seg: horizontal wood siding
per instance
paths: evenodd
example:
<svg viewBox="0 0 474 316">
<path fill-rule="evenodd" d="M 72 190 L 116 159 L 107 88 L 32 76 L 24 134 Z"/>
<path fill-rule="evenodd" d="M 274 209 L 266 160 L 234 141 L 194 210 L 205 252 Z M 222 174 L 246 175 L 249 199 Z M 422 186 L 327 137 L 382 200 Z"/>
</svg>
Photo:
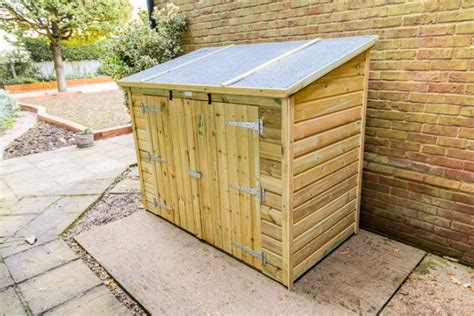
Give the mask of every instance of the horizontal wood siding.
<svg viewBox="0 0 474 316">
<path fill-rule="evenodd" d="M 293 277 L 295 280 L 343 241 L 355 232 L 357 223 L 357 209 L 360 181 L 360 159 L 363 128 L 365 52 L 341 66 L 299 92 L 295 96 L 293 135 L 293 227 L 292 234 L 293 242 L 291 251 L 292 257 Z"/>
</svg>

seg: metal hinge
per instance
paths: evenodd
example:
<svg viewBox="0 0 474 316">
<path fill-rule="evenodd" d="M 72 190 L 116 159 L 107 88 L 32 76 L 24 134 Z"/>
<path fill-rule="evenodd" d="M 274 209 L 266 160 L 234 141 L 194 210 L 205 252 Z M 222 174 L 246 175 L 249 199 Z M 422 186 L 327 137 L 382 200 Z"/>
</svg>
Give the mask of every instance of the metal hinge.
<svg viewBox="0 0 474 316">
<path fill-rule="evenodd" d="M 233 245 L 248 253 L 249 254 L 254 257 L 261 261 L 264 266 L 267 262 L 267 258 L 266 253 L 262 252 L 258 252 L 251 248 L 247 247 L 235 242 L 233 242 Z"/>
<path fill-rule="evenodd" d="M 246 128 L 258 131 L 260 135 L 263 135 L 263 117 L 261 118 L 259 118 L 257 122 L 247 121 L 227 121 L 226 124 L 228 125 Z"/>
<path fill-rule="evenodd" d="M 162 108 L 161 107 L 157 108 L 151 107 L 144 105 L 144 103 L 142 103 L 141 106 L 142 113 L 153 112 L 162 112 Z"/>
<path fill-rule="evenodd" d="M 195 178 L 200 179 L 202 175 L 201 172 L 200 172 L 196 170 L 189 169 L 188 172 L 189 175 Z"/>
<path fill-rule="evenodd" d="M 255 196 L 261 200 L 262 202 L 264 199 L 264 188 L 260 187 L 261 188 L 251 188 L 247 186 L 236 184 L 231 184 L 232 188 L 248 193 Z"/>
<path fill-rule="evenodd" d="M 155 198 L 154 199 L 154 206 L 157 207 L 164 209 L 168 211 L 172 211 L 173 209 L 170 207 L 164 204 Z"/>
<path fill-rule="evenodd" d="M 148 160 L 151 161 L 156 161 L 162 163 L 167 163 L 167 161 L 161 157 L 159 156 L 155 156 L 148 152 Z"/>
</svg>

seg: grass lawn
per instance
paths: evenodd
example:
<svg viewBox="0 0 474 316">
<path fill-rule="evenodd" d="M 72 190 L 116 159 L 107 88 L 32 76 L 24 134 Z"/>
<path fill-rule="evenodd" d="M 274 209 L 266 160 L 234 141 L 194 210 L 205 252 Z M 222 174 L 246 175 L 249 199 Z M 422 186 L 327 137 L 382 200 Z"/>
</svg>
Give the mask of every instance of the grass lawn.
<svg viewBox="0 0 474 316">
<path fill-rule="evenodd" d="M 46 108 L 47 113 L 76 122 L 85 126 L 96 130 L 124 125 L 130 123 L 130 117 L 124 104 L 124 96 L 122 90 L 111 90 L 113 91 L 91 92 L 85 93 L 81 92 L 29 98 L 22 98 L 20 102 L 28 103 L 42 106 Z"/>
</svg>

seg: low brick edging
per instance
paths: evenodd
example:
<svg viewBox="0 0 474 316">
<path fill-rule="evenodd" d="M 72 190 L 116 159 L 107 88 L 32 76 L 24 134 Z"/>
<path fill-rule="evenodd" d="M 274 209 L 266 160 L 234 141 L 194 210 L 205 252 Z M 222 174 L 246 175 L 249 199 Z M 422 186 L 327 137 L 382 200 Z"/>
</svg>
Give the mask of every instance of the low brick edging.
<svg viewBox="0 0 474 316">
<path fill-rule="evenodd" d="M 5 86 L 7 92 L 11 94 L 16 93 L 28 92 L 44 90 L 57 89 L 57 81 L 51 81 L 49 82 L 42 82 L 26 84 L 9 85 Z M 70 87 L 82 85 L 102 83 L 113 82 L 112 78 L 108 76 L 100 76 L 98 77 L 89 78 L 71 79 L 67 80 L 67 86 Z"/>
<path fill-rule="evenodd" d="M 38 117 L 38 121 L 42 121 L 77 133 L 78 132 L 84 131 L 87 127 L 75 122 L 62 118 L 52 115 L 47 113 L 45 108 L 42 106 L 32 104 L 24 103 L 19 103 L 21 110 L 36 113 Z M 132 132 L 132 128 L 131 124 L 126 125 L 98 130 L 93 130 L 94 140 L 105 139 L 130 133 Z"/>
</svg>

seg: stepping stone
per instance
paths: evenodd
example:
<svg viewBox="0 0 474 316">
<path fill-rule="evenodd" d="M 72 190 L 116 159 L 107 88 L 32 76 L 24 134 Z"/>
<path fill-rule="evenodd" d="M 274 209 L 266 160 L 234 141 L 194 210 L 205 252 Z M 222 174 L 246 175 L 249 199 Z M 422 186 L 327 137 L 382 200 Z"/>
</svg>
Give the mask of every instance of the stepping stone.
<svg viewBox="0 0 474 316">
<path fill-rule="evenodd" d="M 132 179 L 126 178 L 115 185 L 110 192 L 113 193 L 119 194 L 128 193 L 140 193 L 141 189 L 139 180 Z"/>
<path fill-rule="evenodd" d="M 45 196 L 43 197 L 26 197 L 21 200 L 17 203 L 10 209 L 10 213 L 15 215 L 22 214 L 37 214 L 43 211 L 49 206 L 60 198 L 57 196 Z"/>
<path fill-rule="evenodd" d="M 429 253 L 408 278 L 407 280 L 382 311 L 381 315 L 472 315 L 474 312 L 474 269 L 470 267 L 457 263 L 449 261 L 441 257 L 430 254 Z"/>
<path fill-rule="evenodd" d="M 76 260 L 60 267 L 56 268 L 24 282 L 18 285 L 33 314 L 37 314 L 42 313 L 79 295 L 102 283 L 87 266 L 81 260 Z"/>
<path fill-rule="evenodd" d="M 93 289 L 81 296 L 73 299 L 44 314 L 47 315 L 55 315 L 59 316 L 66 315 L 112 315 L 116 316 L 125 315 L 131 315 L 127 308 L 118 301 L 107 287 L 103 285 L 101 285 Z"/>
<path fill-rule="evenodd" d="M 19 298 L 14 289 L 11 287 L 5 290 L 0 291 L 0 315 L 27 315 L 23 306 Z"/>
<path fill-rule="evenodd" d="M 73 260 L 78 258 L 77 257 L 74 252 L 68 247 L 64 241 L 60 240 L 56 240 L 22 252 L 18 253 L 5 259 L 5 263 L 14 279 L 18 283 Z"/>
<path fill-rule="evenodd" d="M 13 280 L 10 275 L 10 274 L 6 266 L 3 262 L 0 261 L 0 290 L 9 286 L 13 284 Z M 1 307 L 1 303 L 0 305 Z"/>
</svg>

